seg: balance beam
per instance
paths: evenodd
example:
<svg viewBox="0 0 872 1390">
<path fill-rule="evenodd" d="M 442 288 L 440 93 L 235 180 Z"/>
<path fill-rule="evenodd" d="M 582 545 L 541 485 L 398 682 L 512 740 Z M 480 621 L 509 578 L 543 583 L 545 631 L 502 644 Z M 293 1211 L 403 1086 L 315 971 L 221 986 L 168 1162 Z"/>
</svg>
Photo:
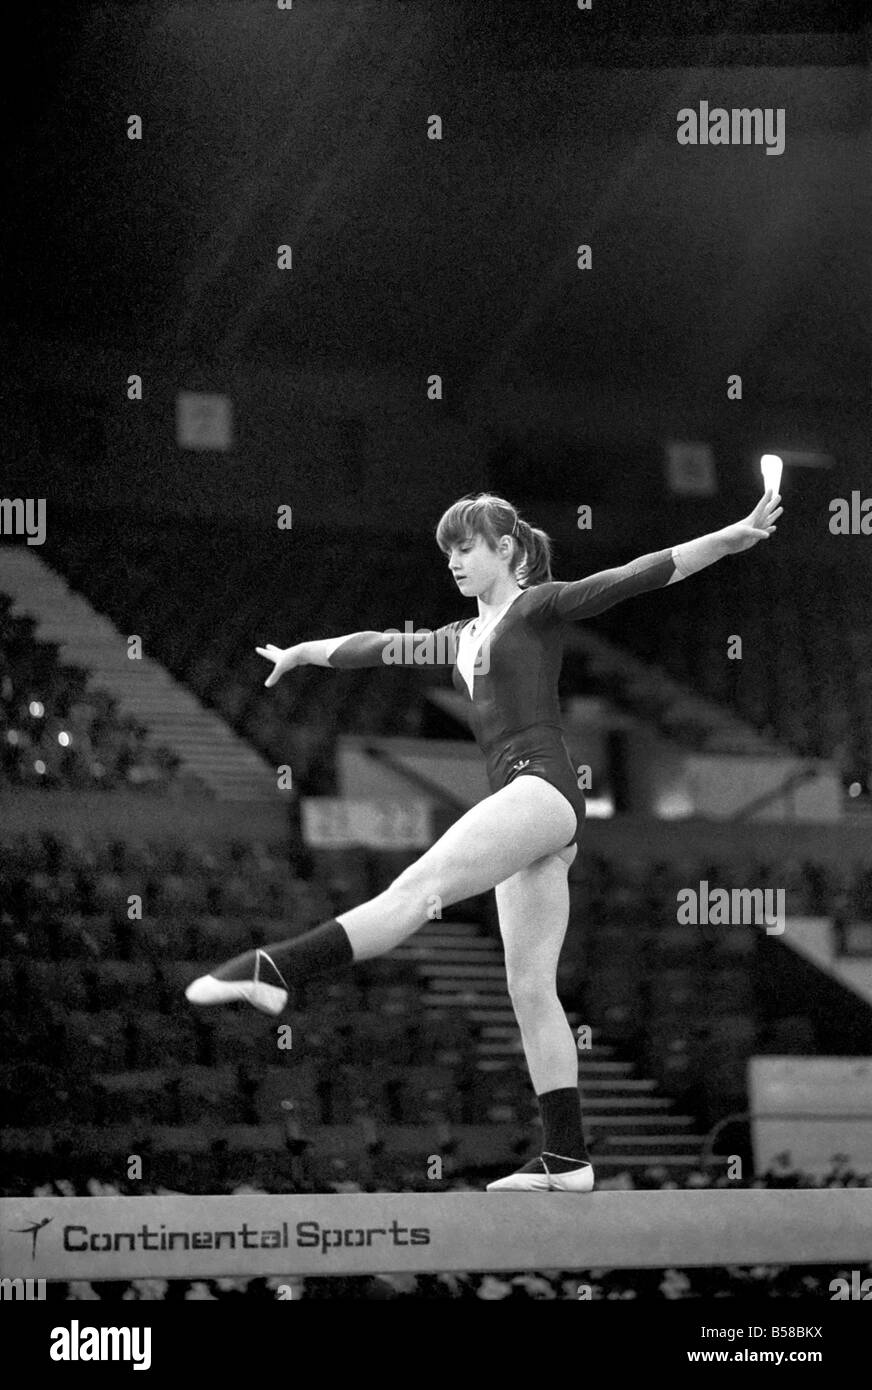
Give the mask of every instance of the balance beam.
<svg viewBox="0 0 872 1390">
<path fill-rule="evenodd" d="M 547 1269 L 650 1268 L 726 1265 L 863 1264 L 872 1260 L 872 1189 L 783 1190 L 745 1189 L 568 1194 L 468 1193 L 97 1197 L 0 1199 L 0 1277 L 63 1280 L 158 1278 L 208 1279 L 225 1276 L 346 1275 L 398 1272 L 470 1272 Z"/>
</svg>

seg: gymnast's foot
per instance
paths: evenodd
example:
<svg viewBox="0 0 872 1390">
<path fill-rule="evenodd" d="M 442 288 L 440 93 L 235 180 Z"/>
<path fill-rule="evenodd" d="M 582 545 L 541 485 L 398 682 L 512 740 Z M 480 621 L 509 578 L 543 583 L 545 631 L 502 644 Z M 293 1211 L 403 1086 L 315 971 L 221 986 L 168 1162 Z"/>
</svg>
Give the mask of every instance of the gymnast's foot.
<svg viewBox="0 0 872 1390">
<path fill-rule="evenodd" d="M 211 973 L 195 979 L 185 991 L 188 1000 L 195 1005 L 215 1005 L 240 1001 L 248 1003 L 261 1012 L 275 1016 L 282 1012 L 288 1002 L 289 990 L 286 982 L 270 956 L 262 949 L 256 948 L 226 962 Z"/>
<path fill-rule="evenodd" d="M 586 1192 L 592 1191 L 594 1186 L 594 1170 L 588 1161 L 552 1154 L 546 1151 L 511 1175 L 487 1185 L 486 1191 L 541 1191 Z"/>
</svg>

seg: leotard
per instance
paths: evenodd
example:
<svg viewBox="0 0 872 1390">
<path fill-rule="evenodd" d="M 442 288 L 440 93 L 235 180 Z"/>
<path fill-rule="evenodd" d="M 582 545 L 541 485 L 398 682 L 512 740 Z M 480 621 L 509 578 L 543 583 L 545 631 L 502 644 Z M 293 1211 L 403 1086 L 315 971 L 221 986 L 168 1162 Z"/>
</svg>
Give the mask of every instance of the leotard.
<svg viewBox="0 0 872 1390">
<path fill-rule="evenodd" d="M 665 586 L 679 577 L 671 549 L 650 553 L 622 567 L 603 571 L 576 581 L 548 581 L 522 590 L 482 623 L 472 619 L 457 620 L 433 631 L 356 633 L 338 641 L 328 656 L 329 665 L 339 670 L 393 664 L 405 666 L 452 665 L 452 685 L 468 699 L 471 730 L 485 758 L 488 782 L 492 793 L 522 775 L 540 776 L 562 793 L 576 813 L 576 829 L 568 845 L 577 843 L 585 814 L 585 800 L 563 736 L 558 695 L 558 687 L 567 623 L 595 616 L 628 597 Z"/>
</svg>

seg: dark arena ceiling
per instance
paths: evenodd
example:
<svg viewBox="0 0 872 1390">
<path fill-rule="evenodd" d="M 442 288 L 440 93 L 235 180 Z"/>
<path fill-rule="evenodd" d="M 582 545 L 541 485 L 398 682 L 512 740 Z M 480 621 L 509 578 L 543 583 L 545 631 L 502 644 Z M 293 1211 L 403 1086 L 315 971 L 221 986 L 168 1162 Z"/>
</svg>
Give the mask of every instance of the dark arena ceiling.
<svg viewBox="0 0 872 1390">
<path fill-rule="evenodd" d="M 5 335 L 102 345 L 122 339 L 185 361 L 392 369 L 420 359 L 477 379 L 595 380 L 629 372 L 641 390 L 677 376 L 693 391 L 740 358 L 763 398 L 840 400 L 867 391 L 868 259 L 869 19 L 858 6 L 809 3 L 604 3 L 583 14 L 574 4 L 300 0 L 286 14 L 249 0 L 140 4 L 36 7 L 21 20 L 20 43 L 34 70 L 24 100 L 8 111 L 10 217 Z M 690 150 L 675 142 L 676 112 L 703 101 L 786 110 L 787 148 L 775 158 L 761 148 Z M 574 250 L 591 243 L 596 272 L 579 283 Z M 275 270 L 278 245 L 294 247 L 293 286 Z M 125 138 L 129 113 L 143 117 L 143 141 Z M 443 122 L 442 141 L 427 139 L 427 118 L 435 112 Z"/>
</svg>

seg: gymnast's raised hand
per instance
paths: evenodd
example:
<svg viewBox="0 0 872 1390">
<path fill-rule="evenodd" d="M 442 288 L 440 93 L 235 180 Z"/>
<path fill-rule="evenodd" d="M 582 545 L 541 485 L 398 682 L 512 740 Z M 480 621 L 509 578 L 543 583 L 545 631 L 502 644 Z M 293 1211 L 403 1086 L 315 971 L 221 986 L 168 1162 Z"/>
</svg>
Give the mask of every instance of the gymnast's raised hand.
<svg viewBox="0 0 872 1390">
<path fill-rule="evenodd" d="M 777 529 L 775 524 L 783 512 L 780 495 L 768 488 L 751 513 L 741 521 L 725 528 L 720 532 L 726 552 L 736 554 L 750 548 L 760 540 L 769 538 Z"/>
<path fill-rule="evenodd" d="M 270 643 L 262 647 L 255 647 L 256 652 L 260 655 L 274 663 L 274 668 L 264 683 L 266 687 L 274 686 L 285 673 L 295 668 L 309 663 L 304 651 L 306 643 L 282 649 Z"/>
</svg>

